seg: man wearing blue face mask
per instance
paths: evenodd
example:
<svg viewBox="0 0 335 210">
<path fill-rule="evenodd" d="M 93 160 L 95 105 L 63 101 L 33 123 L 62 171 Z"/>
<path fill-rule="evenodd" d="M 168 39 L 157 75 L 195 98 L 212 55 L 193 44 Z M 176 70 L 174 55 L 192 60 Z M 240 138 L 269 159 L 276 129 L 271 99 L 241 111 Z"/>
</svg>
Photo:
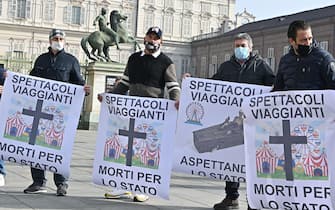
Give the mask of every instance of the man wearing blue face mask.
<svg viewBox="0 0 335 210">
<path fill-rule="evenodd" d="M 234 39 L 234 54 L 231 59 L 221 64 L 216 74 L 211 79 L 235 82 L 253 84 L 271 86 L 274 81 L 274 74 L 270 67 L 260 56 L 252 54 L 252 46 L 253 48 L 252 38 L 246 33 L 241 33 L 236 35 Z M 228 182 L 227 180 L 225 190 L 226 196 L 221 202 L 214 205 L 214 210 L 219 210 L 238 209 L 238 199 L 239 195 L 238 191 L 239 187 L 239 182 Z M 249 210 L 252 208 L 248 207 Z"/>
<path fill-rule="evenodd" d="M 36 60 L 33 68 L 29 75 L 73 84 L 82 85 L 87 96 L 90 92 L 90 86 L 86 85 L 80 73 L 80 65 L 76 57 L 64 51 L 65 37 L 65 32 L 60 29 L 52 29 L 49 36 L 49 42 L 50 44 L 49 51 L 39 56 Z M 24 189 L 24 193 L 31 194 L 43 193 L 46 192 L 46 182 L 45 171 L 37 168 L 31 168 L 31 172 L 33 183 Z M 67 185 L 67 180 L 64 176 L 60 174 L 54 173 L 54 182 L 57 187 L 56 196 L 65 196 L 67 193 L 68 183 Z"/>
<path fill-rule="evenodd" d="M 335 89 L 335 61 L 332 55 L 326 51 L 320 48 L 313 38 L 311 26 L 304 21 L 300 20 L 296 20 L 291 23 L 288 29 L 287 35 L 291 47 L 289 52 L 281 58 L 274 86 L 274 91 L 291 90 L 312 90 Z"/>
</svg>

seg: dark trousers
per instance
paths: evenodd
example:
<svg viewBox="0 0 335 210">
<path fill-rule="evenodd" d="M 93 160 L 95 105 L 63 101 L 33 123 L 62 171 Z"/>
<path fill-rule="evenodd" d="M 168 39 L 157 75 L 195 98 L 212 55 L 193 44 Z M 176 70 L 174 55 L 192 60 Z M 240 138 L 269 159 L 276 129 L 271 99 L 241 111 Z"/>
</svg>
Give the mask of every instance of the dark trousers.
<svg viewBox="0 0 335 210">
<path fill-rule="evenodd" d="M 238 188 L 239 190 L 240 183 L 238 182 L 226 182 L 225 193 L 226 191 L 226 197 L 233 200 L 237 199 L 239 197 Z"/>
<path fill-rule="evenodd" d="M 45 171 L 39 169 L 33 168 L 31 168 L 31 173 L 33 181 L 33 184 L 36 185 L 41 186 L 45 186 L 46 184 L 47 179 L 45 177 Z M 63 176 L 64 175 L 54 173 L 54 182 L 56 186 L 59 186 L 61 184 L 66 184 L 67 179 Z"/>
<path fill-rule="evenodd" d="M 5 175 L 6 173 L 5 172 L 4 165 L 4 161 L 0 160 L 0 174 Z"/>
</svg>

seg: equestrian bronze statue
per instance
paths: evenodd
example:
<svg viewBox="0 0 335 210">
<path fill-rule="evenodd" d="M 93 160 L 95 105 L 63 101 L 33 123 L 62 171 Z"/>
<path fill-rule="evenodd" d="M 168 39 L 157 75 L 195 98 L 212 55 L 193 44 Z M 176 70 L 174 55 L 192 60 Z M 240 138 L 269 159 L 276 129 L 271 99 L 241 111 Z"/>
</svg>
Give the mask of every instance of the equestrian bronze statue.
<svg viewBox="0 0 335 210">
<path fill-rule="evenodd" d="M 99 30 L 92 33 L 87 37 L 83 37 L 81 41 L 81 46 L 88 58 L 95 61 L 111 61 L 109 54 L 109 47 L 115 45 L 119 51 L 119 43 L 133 43 L 139 50 L 140 48 L 138 43 L 134 37 L 128 35 L 128 33 L 123 26 L 122 21 L 125 21 L 128 17 L 121 14 L 116 10 L 113 10 L 110 14 L 110 20 L 111 28 L 107 27 L 108 24 L 105 15 L 107 11 L 103 8 L 100 15 L 96 17 L 93 25 L 95 25 L 97 21 L 99 24 Z M 90 53 L 88 49 L 87 44 L 88 42 L 91 48 L 92 48 Z"/>
</svg>

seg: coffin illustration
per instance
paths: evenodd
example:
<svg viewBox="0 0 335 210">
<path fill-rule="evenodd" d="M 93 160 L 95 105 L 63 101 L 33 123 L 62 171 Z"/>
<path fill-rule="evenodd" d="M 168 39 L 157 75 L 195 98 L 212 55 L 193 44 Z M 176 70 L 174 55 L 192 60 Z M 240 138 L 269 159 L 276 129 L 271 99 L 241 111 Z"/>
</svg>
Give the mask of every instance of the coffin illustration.
<svg viewBox="0 0 335 210">
<path fill-rule="evenodd" d="M 229 117 L 222 123 L 213 126 L 198 130 L 193 131 L 193 138 L 194 144 L 196 148 L 199 153 L 211 152 L 213 151 L 236 146 L 244 144 L 243 129 L 243 113 L 240 113 L 240 115 L 235 117 L 233 121 L 230 121 Z"/>
</svg>

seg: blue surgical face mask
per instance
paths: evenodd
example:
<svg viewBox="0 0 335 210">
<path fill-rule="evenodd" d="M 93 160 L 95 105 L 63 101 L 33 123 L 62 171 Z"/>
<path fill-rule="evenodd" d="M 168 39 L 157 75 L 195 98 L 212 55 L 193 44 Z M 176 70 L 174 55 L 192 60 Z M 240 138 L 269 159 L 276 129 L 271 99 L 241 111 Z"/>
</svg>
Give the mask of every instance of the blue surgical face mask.
<svg viewBox="0 0 335 210">
<path fill-rule="evenodd" d="M 247 47 L 239 47 L 235 48 L 235 57 L 240 60 L 246 60 L 249 56 L 250 52 L 249 54 L 249 48 Z"/>
</svg>

